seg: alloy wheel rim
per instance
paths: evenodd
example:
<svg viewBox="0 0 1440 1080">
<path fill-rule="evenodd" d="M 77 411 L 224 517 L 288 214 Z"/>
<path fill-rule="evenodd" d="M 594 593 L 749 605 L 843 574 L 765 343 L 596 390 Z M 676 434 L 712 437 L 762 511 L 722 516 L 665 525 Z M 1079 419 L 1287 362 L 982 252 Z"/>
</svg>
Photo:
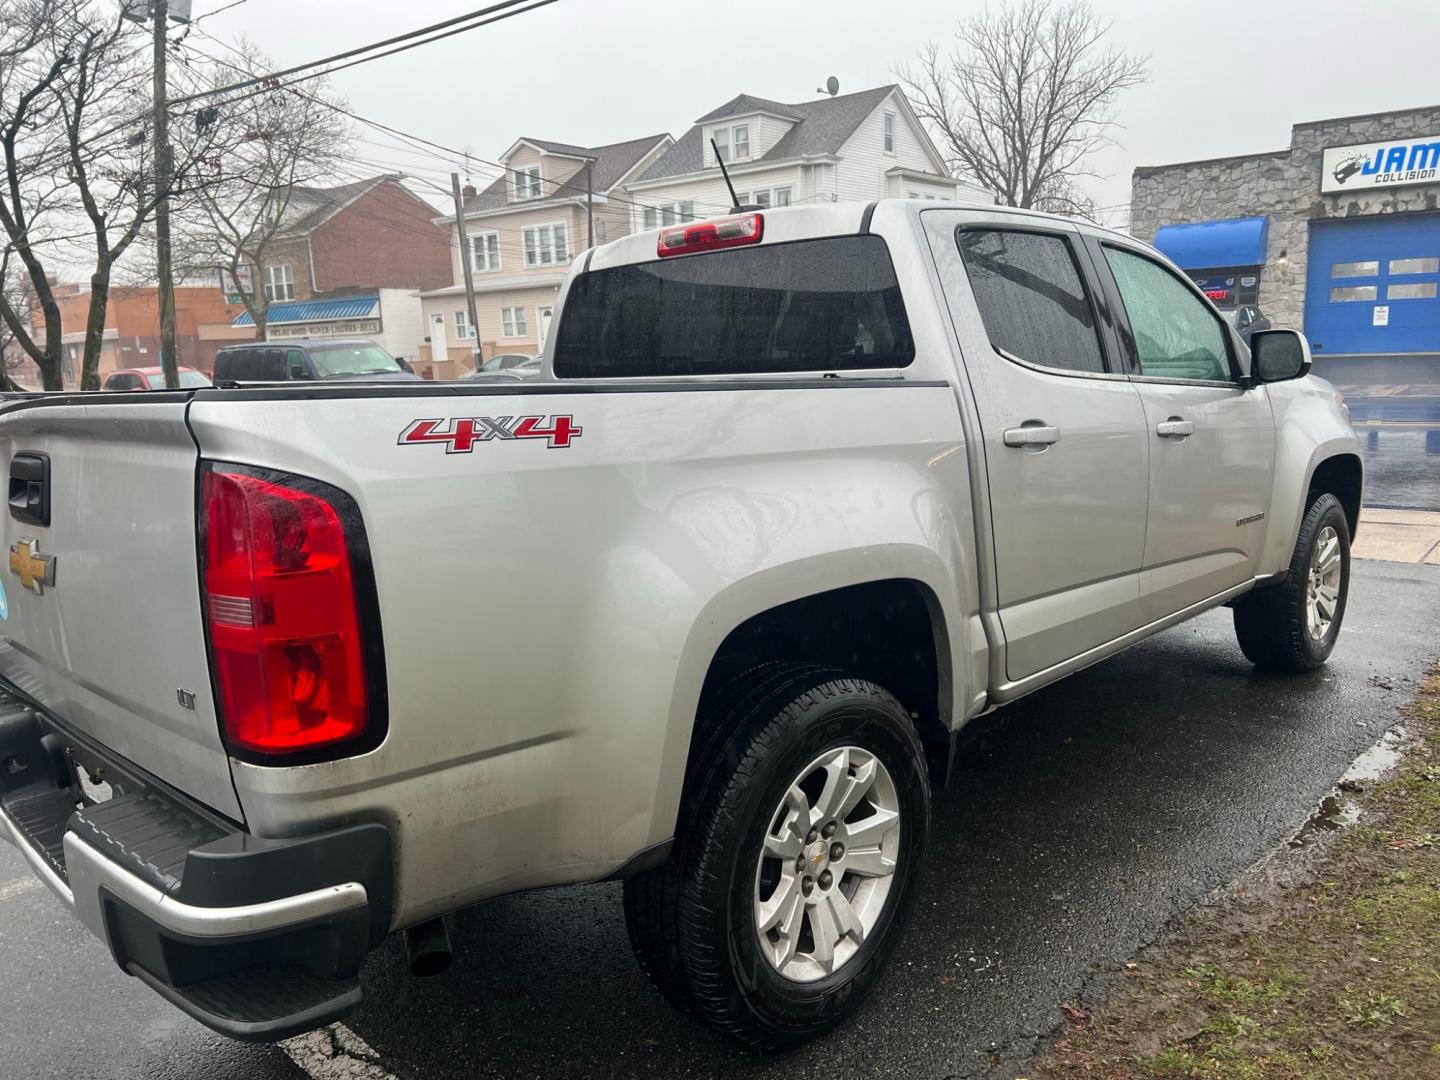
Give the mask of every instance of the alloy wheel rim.
<svg viewBox="0 0 1440 1080">
<path fill-rule="evenodd" d="M 813 982 L 833 974 L 852 960 L 875 928 L 894 883 L 901 832 L 901 814 L 896 786 L 886 767 L 874 754 L 853 745 L 826 750 L 796 775 L 769 820 L 756 869 L 753 896 L 755 926 L 762 955 L 781 976 L 796 982 Z"/>
<path fill-rule="evenodd" d="M 1319 534 L 1313 547 L 1307 574 L 1306 627 L 1312 641 L 1323 641 L 1329 633 L 1338 611 L 1340 592 L 1342 560 L 1338 535 L 1334 527 L 1326 526 Z"/>
</svg>

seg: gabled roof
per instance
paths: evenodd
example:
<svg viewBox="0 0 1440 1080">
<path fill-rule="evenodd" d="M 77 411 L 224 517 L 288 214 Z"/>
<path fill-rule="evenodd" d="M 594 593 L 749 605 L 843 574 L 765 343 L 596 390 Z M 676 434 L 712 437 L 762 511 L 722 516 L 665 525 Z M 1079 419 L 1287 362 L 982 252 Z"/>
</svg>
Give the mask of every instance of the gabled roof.
<svg viewBox="0 0 1440 1080">
<path fill-rule="evenodd" d="M 641 182 L 699 172 L 704 169 L 704 124 L 713 120 L 738 115 L 745 111 L 767 111 L 794 118 L 796 122 L 766 154 L 750 161 L 779 161 L 798 157 L 836 154 L 855 130 L 883 100 L 899 88 L 892 84 L 864 91 L 797 104 L 785 105 L 743 94 L 703 117 L 663 155 L 640 176 Z"/>
<path fill-rule="evenodd" d="M 329 218 L 374 188 L 387 182 L 393 182 L 400 186 L 401 174 L 384 174 L 347 184 L 326 188 L 296 185 L 291 188 L 282 223 L 281 235 L 290 236 L 311 232 Z"/>
<path fill-rule="evenodd" d="M 592 158 L 593 189 L 596 194 L 603 195 L 610 191 L 633 170 L 638 163 L 660 143 L 670 138 L 667 132 L 624 142 L 589 148 L 525 138 L 521 140 L 542 147 L 565 147 L 555 152 L 571 156 Z M 466 214 L 514 206 L 530 207 L 540 205 L 550 200 L 583 197 L 586 190 L 584 169 L 557 188 L 546 180 L 543 198 L 515 203 L 507 201 L 508 177 L 503 175 L 465 202 Z"/>
<path fill-rule="evenodd" d="M 802 115 L 792 106 L 742 93 L 725 104 L 697 119 L 695 124 L 703 124 L 724 118 L 758 112 L 768 112 L 793 119 L 802 119 Z"/>
<path fill-rule="evenodd" d="M 523 136 L 519 141 L 528 143 L 537 147 L 544 151 L 562 155 L 580 157 L 591 157 L 593 152 L 589 149 L 578 145 L 537 139 Z"/>
</svg>

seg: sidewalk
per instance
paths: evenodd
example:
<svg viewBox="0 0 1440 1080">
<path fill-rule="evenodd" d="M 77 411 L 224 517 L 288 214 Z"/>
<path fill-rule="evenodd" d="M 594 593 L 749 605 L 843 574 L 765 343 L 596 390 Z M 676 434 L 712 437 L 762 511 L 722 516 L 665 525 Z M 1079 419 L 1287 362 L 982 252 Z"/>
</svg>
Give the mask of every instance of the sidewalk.
<svg viewBox="0 0 1440 1080">
<path fill-rule="evenodd" d="M 1361 510 L 1359 533 L 1352 549 L 1352 558 L 1440 565 L 1440 512 L 1383 509 L 1366 507 Z"/>
</svg>

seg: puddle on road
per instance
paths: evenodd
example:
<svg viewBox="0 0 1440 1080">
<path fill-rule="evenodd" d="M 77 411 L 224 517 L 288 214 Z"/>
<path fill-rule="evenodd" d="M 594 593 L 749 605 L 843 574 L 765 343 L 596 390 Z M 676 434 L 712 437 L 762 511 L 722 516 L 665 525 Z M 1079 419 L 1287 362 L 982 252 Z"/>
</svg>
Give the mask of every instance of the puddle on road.
<svg viewBox="0 0 1440 1080">
<path fill-rule="evenodd" d="M 1338 782 L 1341 790 L 1353 790 L 1362 786 L 1365 781 L 1377 780 L 1391 771 L 1398 763 L 1403 753 L 1403 745 L 1408 733 L 1403 725 L 1398 725 L 1385 733 L 1377 743 L 1358 757 Z"/>
<path fill-rule="evenodd" d="M 1360 818 L 1359 808 L 1341 793 L 1363 791 L 1369 782 L 1380 779 L 1394 769 L 1401 757 L 1407 733 L 1403 725 L 1398 725 L 1385 733 L 1377 743 L 1356 758 L 1337 783 L 1337 788 L 1322 800 L 1317 810 L 1288 843 L 1290 848 L 1303 848 L 1320 835 L 1335 832 L 1355 824 Z"/>
</svg>

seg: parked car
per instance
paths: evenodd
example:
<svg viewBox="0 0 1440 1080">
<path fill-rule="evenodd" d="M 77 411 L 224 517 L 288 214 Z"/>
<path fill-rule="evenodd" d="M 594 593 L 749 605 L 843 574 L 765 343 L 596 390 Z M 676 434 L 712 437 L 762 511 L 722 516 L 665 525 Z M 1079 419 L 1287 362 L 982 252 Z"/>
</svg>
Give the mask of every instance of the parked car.
<svg viewBox="0 0 1440 1080">
<path fill-rule="evenodd" d="M 217 352 L 214 373 L 215 383 L 261 383 L 291 381 L 418 380 L 417 376 L 379 345 L 367 339 L 322 339 L 289 339 L 283 342 L 257 342 L 224 347 Z"/>
<path fill-rule="evenodd" d="M 108 376 L 101 387 L 106 391 L 165 390 L 165 379 L 162 367 L 143 367 L 117 370 Z M 179 389 L 192 389 L 214 385 L 201 371 L 181 365 L 178 369 Z"/>
<path fill-rule="evenodd" d="M 1194 615 L 1230 604 L 1240 651 L 1262 670 L 1301 673 L 1324 664 L 1341 630 L 1362 487 L 1361 447 L 1333 386 L 1311 374 L 1306 340 L 1290 329 L 1255 332 L 1249 351 L 1199 290 L 1151 247 L 1096 226 L 1018 209 L 890 201 L 767 210 L 627 236 L 578 258 L 566 275 L 544 381 L 193 390 L 186 399 L 95 407 L 83 396 L 33 395 L 0 412 L 0 441 L 10 454 L 8 649 L 0 650 L 0 829 L 125 970 L 207 1026 L 242 1039 L 277 1039 L 334 1021 L 358 1006 L 364 955 L 402 929 L 415 974 L 440 971 L 451 959 L 443 916 L 480 900 L 558 884 L 624 879 L 624 914 L 640 965 L 669 999 L 745 1044 L 778 1049 L 817 1035 L 860 1006 L 913 915 L 930 840 L 931 786 L 945 781 L 963 725 Z M 81 776 L 107 780 L 113 797 L 100 802 Z"/>
<path fill-rule="evenodd" d="M 1221 313 L 1229 325 L 1238 331 L 1243 341 L 1248 344 L 1252 335 L 1258 331 L 1272 329 L 1272 324 L 1268 317 L 1264 316 L 1257 307 L 1250 305 L 1243 305 L 1237 308 L 1226 310 Z"/>
<path fill-rule="evenodd" d="M 500 354 L 485 362 L 480 368 L 461 377 L 465 381 L 493 381 L 497 378 L 528 378 L 539 374 L 542 369 L 540 357 L 528 354 Z"/>
<path fill-rule="evenodd" d="M 479 370 L 481 372 L 492 372 L 511 369 L 533 364 L 538 366 L 538 357 L 533 354 L 523 353 L 505 353 L 495 355 L 483 363 Z"/>
</svg>

